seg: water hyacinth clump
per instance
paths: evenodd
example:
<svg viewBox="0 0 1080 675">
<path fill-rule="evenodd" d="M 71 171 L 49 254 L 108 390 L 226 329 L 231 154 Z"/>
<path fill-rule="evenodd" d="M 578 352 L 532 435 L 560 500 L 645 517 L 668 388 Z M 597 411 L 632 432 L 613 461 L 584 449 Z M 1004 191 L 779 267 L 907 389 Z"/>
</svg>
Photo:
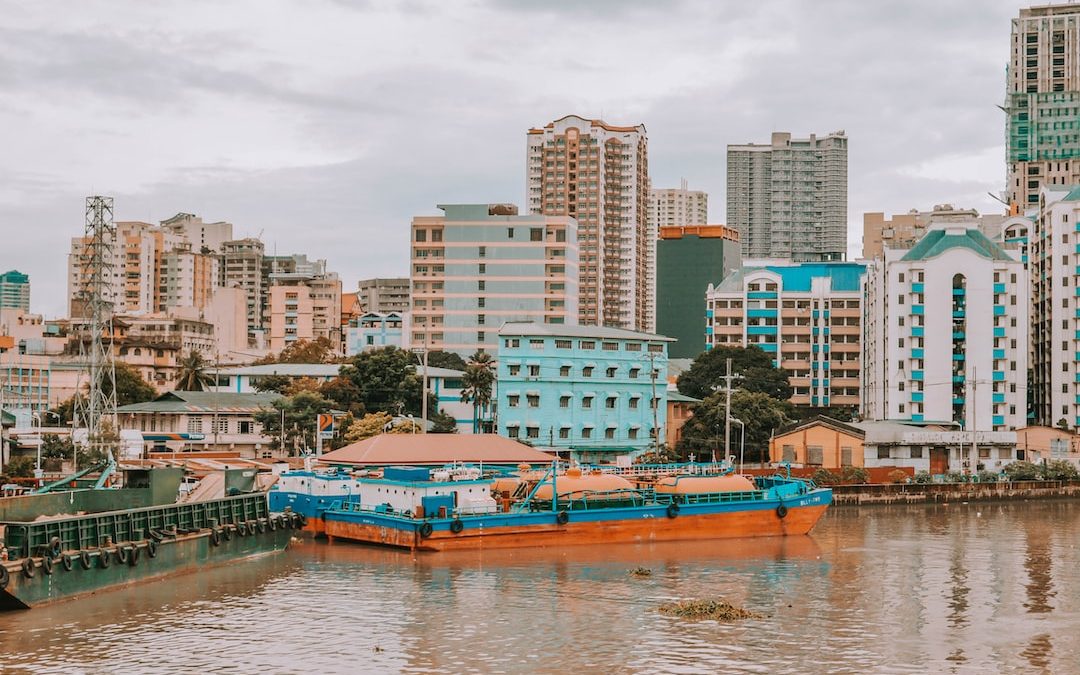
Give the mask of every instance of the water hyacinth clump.
<svg viewBox="0 0 1080 675">
<path fill-rule="evenodd" d="M 665 603 L 659 607 L 659 611 L 666 615 L 689 620 L 701 620 L 734 621 L 746 619 L 756 619 L 765 618 L 764 616 L 719 599 L 685 599 L 674 602 Z"/>
</svg>

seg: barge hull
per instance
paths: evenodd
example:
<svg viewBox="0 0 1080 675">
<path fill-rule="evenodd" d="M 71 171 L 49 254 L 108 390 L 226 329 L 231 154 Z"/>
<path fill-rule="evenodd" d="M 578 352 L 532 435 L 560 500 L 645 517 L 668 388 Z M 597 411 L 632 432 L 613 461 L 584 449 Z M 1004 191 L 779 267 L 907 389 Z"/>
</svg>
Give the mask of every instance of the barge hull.
<svg viewBox="0 0 1080 675">
<path fill-rule="evenodd" d="M 828 503 L 790 507 L 782 519 L 773 508 L 692 514 L 684 512 L 669 519 L 662 510 L 658 513 L 646 513 L 630 518 L 582 520 L 589 512 L 570 512 L 567 524 L 558 524 L 555 513 L 531 514 L 519 519 L 528 521 L 518 525 L 506 523 L 506 517 L 478 517 L 465 520 L 463 529 L 458 533 L 453 532 L 443 523 L 436 524 L 429 536 L 423 537 L 415 526 L 367 515 L 326 512 L 323 527 L 326 537 L 381 545 L 429 551 L 602 544 L 628 542 L 634 543 L 805 535 L 811 531 L 828 507 Z"/>
<path fill-rule="evenodd" d="M 282 551 L 287 547 L 294 530 L 283 528 L 271 531 L 250 533 L 243 538 L 234 532 L 230 540 L 220 536 L 218 545 L 213 544 L 209 530 L 164 539 L 158 544 L 154 558 L 149 555 L 148 542 L 138 542 L 139 553 L 136 564 L 117 560 L 115 546 L 105 547 L 109 560 L 109 567 L 102 567 L 100 559 L 101 551 L 95 551 L 91 556 L 89 569 L 85 569 L 76 555 L 71 571 L 66 570 L 58 558 L 53 564 L 52 573 L 46 573 L 40 557 L 29 558 L 33 563 L 33 577 L 25 576 L 22 560 L 2 563 L 8 572 L 8 584 L 0 593 L 0 609 L 25 609 L 77 598 L 103 591 L 112 590 L 177 574 L 190 572 L 206 567 L 228 564 L 250 557 Z"/>
</svg>

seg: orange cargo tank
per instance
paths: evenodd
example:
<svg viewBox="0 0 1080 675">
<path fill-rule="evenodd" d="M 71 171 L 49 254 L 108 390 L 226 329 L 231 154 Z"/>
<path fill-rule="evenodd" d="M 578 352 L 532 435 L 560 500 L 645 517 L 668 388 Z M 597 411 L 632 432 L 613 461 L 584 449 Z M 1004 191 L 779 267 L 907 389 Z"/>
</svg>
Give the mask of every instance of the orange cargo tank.
<svg viewBox="0 0 1080 675">
<path fill-rule="evenodd" d="M 584 476 L 579 468 L 569 468 L 565 474 L 557 477 L 555 486 L 560 499 L 578 499 L 588 494 L 590 499 L 623 498 L 618 492 L 634 490 L 634 486 L 624 478 L 620 476 L 609 474 L 591 473 Z M 544 501 L 552 500 L 552 486 L 549 482 L 539 485 L 533 498 Z M 616 493 L 614 494 L 595 494 L 597 493 Z"/>
<path fill-rule="evenodd" d="M 658 480 L 655 487 L 656 493 L 671 494 L 694 494 L 732 492 L 748 492 L 756 489 L 752 481 L 741 475 L 707 476 L 687 476 L 670 476 Z"/>
</svg>

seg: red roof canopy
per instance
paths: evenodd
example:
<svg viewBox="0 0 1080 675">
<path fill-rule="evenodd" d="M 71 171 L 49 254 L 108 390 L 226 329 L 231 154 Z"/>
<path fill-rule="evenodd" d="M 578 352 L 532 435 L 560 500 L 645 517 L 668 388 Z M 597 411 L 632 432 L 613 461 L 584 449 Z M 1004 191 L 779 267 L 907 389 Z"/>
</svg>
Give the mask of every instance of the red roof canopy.
<svg viewBox="0 0 1080 675">
<path fill-rule="evenodd" d="M 502 464 L 549 464 L 554 457 L 522 443 L 494 434 L 382 434 L 349 445 L 323 455 L 322 459 L 325 463 L 370 466 L 401 465 L 432 465 L 439 466 L 455 462 Z"/>
</svg>

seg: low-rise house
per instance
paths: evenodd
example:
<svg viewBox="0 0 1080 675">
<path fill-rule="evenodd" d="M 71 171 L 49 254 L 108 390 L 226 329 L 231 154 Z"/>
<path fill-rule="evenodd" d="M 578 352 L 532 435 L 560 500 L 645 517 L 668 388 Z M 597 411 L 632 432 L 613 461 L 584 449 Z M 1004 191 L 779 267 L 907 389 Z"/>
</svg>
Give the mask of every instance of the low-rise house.
<svg viewBox="0 0 1080 675">
<path fill-rule="evenodd" d="M 693 415 L 693 408 L 702 400 L 684 395 L 677 391 L 669 389 L 667 393 L 667 421 L 665 437 L 665 442 L 669 448 L 675 448 L 682 438 L 682 429 Z"/>
<path fill-rule="evenodd" d="M 1055 427 L 1039 426 L 1029 426 L 1016 429 L 1018 458 L 1038 463 L 1047 460 L 1065 460 L 1080 465 L 1080 435 L 1071 431 Z"/>
<path fill-rule="evenodd" d="M 147 451 L 169 451 L 173 452 L 213 450 L 236 452 L 242 457 L 257 458 L 269 458 L 274 456 L 270 448 L 271 438 L 263 434 L 262 425 L 255 420 L 256 413 L 271 408 L 280 395 L 275 393 L 227 393 L 174 391 L 165 394 L 152 401 L 122 406 L 117 409 L 120 429 L 134 429 L 142 432 Z"/>
</svg>

